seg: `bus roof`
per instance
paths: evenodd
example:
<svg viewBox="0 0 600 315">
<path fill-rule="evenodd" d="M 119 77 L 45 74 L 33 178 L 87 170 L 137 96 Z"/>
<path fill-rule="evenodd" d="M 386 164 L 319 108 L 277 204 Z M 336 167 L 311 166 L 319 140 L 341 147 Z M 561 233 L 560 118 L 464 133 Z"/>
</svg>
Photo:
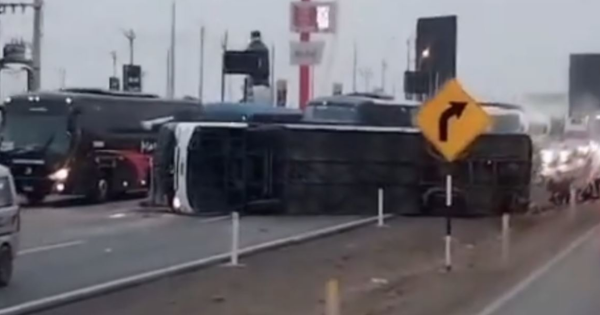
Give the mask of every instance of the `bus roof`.
<svg viewBox="0 0 600 315">
<path fill-rule="evenodd" d="M 101 90 L 103 89 L 83 88 L 72 88 L 70 89 L 65 89 L 49 91 L 28 92 L 14 95 L 7 98 L 5 103 L 8 103 L 13 100 L 18 100 L 27 99 L 32 101 L 35 100 L 39 101 L 44 100 L 60 101 L 70 99 L 74 101 L 79 100 L 100 100 L 121 100 L 152 101 L 153 103 L 160 102 L 172 102 L 192 104 L 200 104 L 198 100 L 182 99 L 170 99 L 162 98 L 157 95 L 152 94 L 128 92 Z"/>
<path fill-rule="evenodd" d="M 384 98 L 371 97 L 368 95 L 354 94 L 350 94 L 346 95 L 328 96 L 323 97 L 319 97 L 314 99 L 309 102 L 309 104 L 316 104 L 320 103 L 324 105 L 329 102 L 334 103 L 341 103 L 351 105 L 359 105 L 368 102 L 381 105 L 390 105 L 413 106 L 417 107 L 421 105 L 421 102 L 405 100 L 399 100 Z"/>
<path fill-rule="evenodd" d="M 296 109 L 281 107 L 276 107 L 272 105 L 268 104 L 240 103 L 205 103 L 204 106 L 204 113 L 209 115 L 213 113 L 217 114 L 222 113 L 243 115 L 266 114 L 296 114 L 301 115 L 302 113 L 300 110 Z"/>
</svg>

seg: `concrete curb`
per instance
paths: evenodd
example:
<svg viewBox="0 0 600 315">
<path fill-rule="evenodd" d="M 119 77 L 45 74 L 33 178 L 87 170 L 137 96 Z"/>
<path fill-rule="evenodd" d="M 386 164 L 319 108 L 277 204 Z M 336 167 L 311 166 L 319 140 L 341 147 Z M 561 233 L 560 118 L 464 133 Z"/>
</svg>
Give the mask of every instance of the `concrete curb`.
<svg viewBox="0 0 600 315">
<path fill-rule="evenodd" d="M 230 257 L 230 252 L 221 254 L 144 273 L 115 280 L 84 288 L 32 301 L 9 307 L 0 310 L 0 315 L 8 315 L 25 314 L 37 312 L 93 297 L 154 281 L 164 277 L 171 276 L 200 269 L 228 261 Z M 371 217 L 363 219 L 357 220 L 342 224 L 307 232 L 289 237 L 263 243 L 242 248 L 239 252 L 240 256 L 246 256 L 273 249 L 300 243 L 327 236 L 343 232 L 377 222 L 377 217 Z M 392 217 L 392 215 L 385 215 L 386 219 Z"/>
</svg>

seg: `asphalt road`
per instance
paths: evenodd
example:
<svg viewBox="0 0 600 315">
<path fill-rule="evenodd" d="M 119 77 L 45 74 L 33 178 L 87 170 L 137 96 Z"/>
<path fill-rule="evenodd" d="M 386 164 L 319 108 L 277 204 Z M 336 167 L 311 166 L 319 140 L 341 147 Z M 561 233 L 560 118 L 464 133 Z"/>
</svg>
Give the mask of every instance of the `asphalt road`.
<svg viewBox="0 0 600 315">
<path fill-rule="evenodd" d="M 567 249 L 565 258 L 558 260 L 555 264 L 543 266 L 536 272 L 540 277 L 531 276 L 504 297 L 513 296 L 499 300 L 492 306 L 493 310 L 484 311 L 481 315 L 583 315 L 599 314 L 600 310 L 600 234 L 597 228 L 584 242 L 572 250 Z"/>
<path fill-rule="evenodd" d="M 138 210 L 137 201 L 123 201 L 104 205 L 79 205 L 64 207 L 29 208 L 24 210 L 20 255 L 16 263 L 16 270 L 12 285 L 0 291 L 0 311 L 5 308 L 80 289 L 130 276 L 228 252 L 231 244 L 231 223 L 229 217 L 193 218 Z M 358 217 L 241 217 L 240 248 L 296 235 L 356 220 Z"/>
</svg>

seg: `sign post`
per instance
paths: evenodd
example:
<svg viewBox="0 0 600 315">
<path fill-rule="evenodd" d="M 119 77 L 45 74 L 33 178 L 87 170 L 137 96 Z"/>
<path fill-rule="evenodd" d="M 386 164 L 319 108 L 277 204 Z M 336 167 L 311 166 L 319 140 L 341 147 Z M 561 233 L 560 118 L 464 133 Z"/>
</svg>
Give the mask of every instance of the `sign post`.
<svg viewBox="0 0 600 315">
<path fill-rule="evenodd" d="M 445 183 L 446 210 L 445 221 L 445 269 L 450 272 L 452 268 L 452 232 L 453 186 L 452 165 L 477 137 L 484 133 L 491 124 L 491 118 L 465 90 L 455 78 L 446 83 L 442 89 L 432 98 L 423 105 L 417 116 L 417 123 L 421 130 L 423 135 L 450 164 L 446 172 Z"/>
</svg>

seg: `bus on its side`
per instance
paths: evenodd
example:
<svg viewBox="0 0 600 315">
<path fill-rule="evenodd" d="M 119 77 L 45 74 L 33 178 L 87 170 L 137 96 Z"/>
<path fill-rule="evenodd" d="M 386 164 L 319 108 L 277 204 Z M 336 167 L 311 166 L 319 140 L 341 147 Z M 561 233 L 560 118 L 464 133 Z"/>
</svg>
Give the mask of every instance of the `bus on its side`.
<svg viewBox="0 0 600 315">
<path fill-rule="evenodd" d="M 16 182 L 17 191 L 25 196 L 31 204 L 42 202 L 48 194 L 84 195 L 99 203 L 117 194 L 134 191 L 146 191 L 149 187 L 150 154 L 155 146 L 157 131 L 143 129 L 145 121 L 170 119 L 179 114 L 184 116 L 201 111 L 201 106 L 195 101 L 161 99 L 157 96 L 148 94 L 115 92 L 91 89 L 66 89 L 61 91 L 27 93 L 10 97 L 4 103 L 1 136 L 0 162 L 10 168 Z"/>
</svg>

